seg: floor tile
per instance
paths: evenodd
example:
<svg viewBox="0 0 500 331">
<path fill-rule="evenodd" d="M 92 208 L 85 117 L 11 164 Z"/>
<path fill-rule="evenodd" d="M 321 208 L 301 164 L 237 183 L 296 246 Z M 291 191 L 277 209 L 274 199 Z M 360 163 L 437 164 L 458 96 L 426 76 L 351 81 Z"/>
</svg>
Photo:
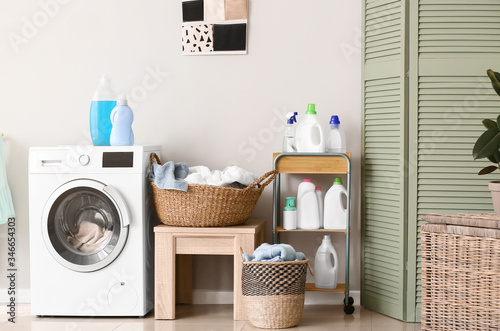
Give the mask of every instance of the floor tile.
<svg viewBox="0 0 500 331">
<path fill-rule="evenodd" d="M 176 320 L 155 320 L 153 311 L 142 318 L 134 317 L 98 318 L 38 317 L 31 315 L 29 304 L 17 305 L 15 324 L 8 322 L 8 316 L 5 311 L 0 313 L 0 331 L 23 331 L 27 330 L 44 331 L 138 331 L 144 330 L 179 331 L 251 331 L 264 330 L 255 327 L 248 321 L 233 321 L 233 305 L 180 305 L 176 307 Z M 297 327 L 293 328 L 294 331 L 319 331 L 332 330 L 355 331 L 420 331 L 420 323 L 405 323 L 371 311 L 355 305 L 356 311 L 351 315 L 344 315 L 343 305 L 305 305 L 302 317 Z"/>
</svg>

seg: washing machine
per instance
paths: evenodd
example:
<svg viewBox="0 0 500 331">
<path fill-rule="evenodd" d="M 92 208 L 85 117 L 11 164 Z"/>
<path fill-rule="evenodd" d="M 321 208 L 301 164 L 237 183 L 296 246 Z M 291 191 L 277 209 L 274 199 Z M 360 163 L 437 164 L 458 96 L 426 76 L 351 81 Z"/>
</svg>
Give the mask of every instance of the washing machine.
<svg viewBox="0 0 500 331">
<path fill-rule="evenodd" d="M 29 152 L 29 195 L 31 304 L 32 314 L 40 316 L 143 316 L 152 309 L 154 296 L 154 253 L 153 228 L 157 221 L 148 176 L 151 152 L 159 154 L 160 146 L 60 146 L 56 147 L 32 147 Z"/>
</svg>

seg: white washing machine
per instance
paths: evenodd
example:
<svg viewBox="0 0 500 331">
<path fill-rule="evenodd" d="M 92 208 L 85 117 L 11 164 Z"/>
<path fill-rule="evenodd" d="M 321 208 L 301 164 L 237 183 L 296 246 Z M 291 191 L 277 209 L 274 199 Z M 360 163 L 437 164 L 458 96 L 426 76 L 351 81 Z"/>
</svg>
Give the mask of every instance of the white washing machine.
<svg viewBox="0 0 500 331">
<path fill-rule="evenodd" d="M 144 316 L 152 309 L 154 296 L 153 278 L 154 274 L 154 257 L 153 228 L 157 221 L 148 176 L 150 154 L 154 152 L 159 154 L 160 146 L 118 146 L 106 147 L 84 146 L 62 146 L 54 147 L 31 148 L 29 156 L 29 194 L 31 281 L 31 307 L 33 315 L 44 316 Z"/>
</svg>

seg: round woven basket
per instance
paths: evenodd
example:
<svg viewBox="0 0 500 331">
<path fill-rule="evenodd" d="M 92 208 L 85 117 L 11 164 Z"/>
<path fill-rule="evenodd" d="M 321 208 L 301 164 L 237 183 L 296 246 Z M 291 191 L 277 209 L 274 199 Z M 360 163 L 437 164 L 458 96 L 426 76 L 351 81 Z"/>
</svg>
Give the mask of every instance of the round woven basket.
<svg viewBox="0 0 500 331">
<path fill-rule="evenodd" d="M 265 328 L 287 328 L 295 326 L 298 324 L 303 312 L 305 296 L 305 288 L 308 260 L 302 261 L 278 262 L 243 262 L 242 277 L 242 284 L 243 302 L 248 319 L 254 327 Z"/>
<path fill-rule="evenodd" d="M 154 182 L 151 183 L 156 211 L 161 222 L 167 225 L 193 227 L 217 227 L 237 225 L 245 223 L 251 216 L 255 208 L 257 202 L 265 187 L 270 184 L 277 174 L 276 170 L 266 173 L 252 184 L 242 189 L 210 185 L 194 184 L 189 184 L 187 192 L 176 190 L 161 189 L 156 186 Z M 151 153 L 151 166 L 154 162 L 161 164 L 157 154 Z"/>
</svg>

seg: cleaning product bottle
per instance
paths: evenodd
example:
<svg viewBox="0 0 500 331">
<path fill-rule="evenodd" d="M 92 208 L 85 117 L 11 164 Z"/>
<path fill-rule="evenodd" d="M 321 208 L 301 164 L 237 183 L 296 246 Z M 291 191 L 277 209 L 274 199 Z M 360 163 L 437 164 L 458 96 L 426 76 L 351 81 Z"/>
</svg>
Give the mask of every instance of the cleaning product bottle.
<svg viewBox="0 0 500 331">
<path fill-rule="evenodd" d="M 317 114 L 315 110 L 315 104 L 309 104 L 308 109 L 304 117 L 298 124 L 295 135 L 295 139 L 296 147 L 298 152 L 317 152 L 321 153 L 325 151 L 324 148 L 324 142 L 323 133 L 320 125 L 317 119 Z"/>
<path fill-rule="evenodd" d="M 297 112 L 290 112 L 286 114 L 287 124 L 285 128 L 285 133 L 283 139 L 283 143 L 282 152 L 296 152 L 295 139 L 295 129 L 294 122 L 297 122 L 295 116 L 299 115 L 298 114 Z"/>
<path fill-rule="evenodd" d="M 324 209 L 323 204 L 323 197 L 322 188 L 317 186 L 315 189 L 315 193 L 317 197 L 318 201 L 319 215 L 320 224 L 319 228 L 323 228 L 323 213 Z"/>
<path fill-rule="evenodd" d="M 340 121 L 338 115 L 332 115 L 330 122 L 330 129 L 327 135 L 325 148 L 327 153 L 346 153 L 346 140 L 345 133 L 343 129 L 340 125 Z"/>
<path fill-rule="evenodd" d="M 110 137 L 112 126 L 110 119 L 111 112 L 116 105 L 116 95 L 112 89 L 110 80 L 107 76 L 103 75 L 91 101 L 90 114 L 90 130 L 92 142 L 96 146 L 110 146 Z"/>
<path fill-rule="evenodd" d="M 315 256 L 314 265 L 314 271 L 315 287 L 319 288 L 328 289 L 334 289 L 337 287 L 338 271 L 338 258 L 337 253 L 331 242 L 331 239 L 329 235 L 324 235 L 322 242 L 317 251 Z"/>
<path fill-rule="evenodd" d="M 286 200 L 286 206 L 284 207 L 283 216 L 283 226 L 285 230 L 293 230 L 297 228 L 296 209 L 294 205 L 295 199 L 297 198 L 293 197 L 288 197 L 284 199 Z"/>
<path fill-rule="evenodd" d="M 131 126 L 134 118 L 132 110 L 128 106 L 127 97 L 121 94 L 118 98 L 116 107 L 111 111 L 110 119 L 112 124 L 112 128 L 110 138 L 110 142 L 112 146 L 130 146 L 134 144 L 134 135 Z"/>
<path fill-rule="evenodd" d="M 325 196 L 324 203 L 324 218 L 323 225 L 325 229 L 343 230 L 347 230 L 347 213 L 342 200 L 344 194 L 347 198 L 347 192 L 345 188 L 342 184 L 342 179 L 338 177 L 334 179 L 333 184 L 327 192 Z"/>
<path fill-rule="evenodd" d="M 297 200 L 297 229 L 319 229 L 320 224 L 319 215 L 319 208 L 318 199 L 315 192 L 315 185 L 313 184 L 311 179 L 305 179 L 298 185 Z"/>
</svg>

